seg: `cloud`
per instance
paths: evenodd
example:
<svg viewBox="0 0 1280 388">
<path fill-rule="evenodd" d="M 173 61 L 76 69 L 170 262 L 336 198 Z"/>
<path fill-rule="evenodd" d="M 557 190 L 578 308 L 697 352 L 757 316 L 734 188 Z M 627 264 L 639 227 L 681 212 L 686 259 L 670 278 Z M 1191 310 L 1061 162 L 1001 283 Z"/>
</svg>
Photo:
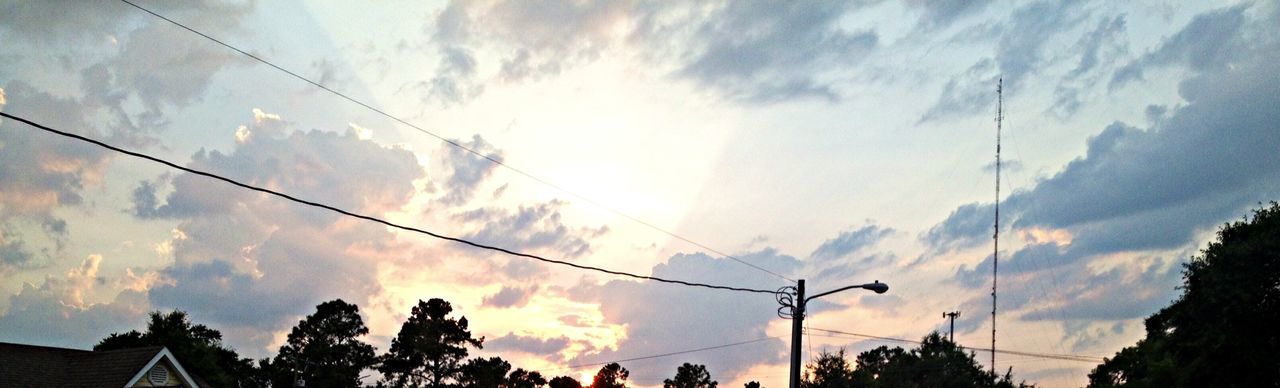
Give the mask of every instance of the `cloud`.
<svg viewBox="0 0 1280 388">
<path fill-rule="evenodd" d="M 454 220 L 480 226 L 464 234 L 465 239 L 483 244 L 492 245 L 525 252 L 548 249 L 565 258 L 581 257 L 591 251 L 590 239 L 608 232 L 608 228 L 604 226 L 597 228 L 571 228 L 563 223 L 559 210 L 565 202 L 553 201 L 552 202 L 523 205 L 514 210 L 496 207 L 479 208 L 458 213 L 454 216 Z"/>
<path fill-rule="evenodd" d="M 471 152 L 460 147 L 445 147 L 446 165 L 449 169 L 444 182 L 445 195 L 439 199 L 446 205 L 461 205 L 472 199 L 479 185 L 483 182 L 498 168 L 498 164 L 489 159 L 496 160 L 500 162 L 504 159 L 503 152 L 477 134 L 472 137 L 471 141 L 455 140 L 455 142 L 475 152 Z"/>
<path fill-rule="evenodd" d="M 1086 19 L 1081 10 L 1073 1 L 1047 0 L 1027 4 L 1015 9 L 1009 19 L 1003 26 L 994 57 L 980 59 L 963 72 L 951 78 L 946 84 L 936 103 L 921 117 L 920 123 L 977 113 L 990 108 L 995 103 L 994 88 L 998 78 L 1003 78 L 1005 93 L 1017 93 L 1023 80 L 1041 69 L 1051 58 L 1046 58 L 1042 49 L 1046 44 Z"/>
<path fill-rule="evenodd" d="M 840 98 L 839 94 L 819 78 L 831 64 L 845 66 L 868 55 L 878 46 L 879 36 L 873 31 L 846 32 L 839 22 L 841 17 L 851 10 L 851 2 L 798 3 L 794 2 L 732 2 L 710 14 L 689 38 L 693 46 L 687 54 L 691 59 L 680 67 L 678 74 L 697 81 L 703 85 L 719 89 L 729 96 L 743 100 L 769 102 L 802 97 L 817 97 L 832 100 Z"/>
<path fill-rule="evenodd" d="M 527 304 L 535 293 L 539 290 L 539 286 L 519 287 L 503 286 L 500 291 L 492 295 L 484 297 L 482 304 L 483 306 L 501 308 L 522 307 Z"/>
<path fill-rule="evenodd" d="M 596 60 L 610 49 L 645 60 L 656 68 L 716 90 L 735 101 L 771 102 L 807 96 L 833 100 L 841 98 L 833 86 L 833 71 L 870 54 L 879 45 L 879 35 L 873 31 L 847 31 L 840 20 L 856 8 L 854 2 L 791 3 L 785 2 L 709 4 L 539 1 L 529 2 L 477 2 L 453 1 L 434 15 L 426 30 L 432 47 L 442 58 L 432 81 L 421 84 L 440 100 L 456 102 L 477 96 L 484 90 L 474 73 L 456 71 L 453 50 L 484 51 L 499 57 L 496 78 L 508 83 L 541 79 Z"/>
<path fill-rule="evenodd" d="M 568 348 L 571 343 L 570 339 L 564 336 L 549 338 L 540 338 L 509 333 L 500 337 L 486 340 L 483 345 L 486 351 L 505 352 L 521 352 L 546 357 L 551 360 L 564 361 L 560 353 Z"/>
<path fill-rule="evenodd" d="M 1062 78 L 1054 92 L 1054 102 L 1048 110 L 1060 117 L 1069 117 L 1075 114 L 1083 104 L 1081 94 L 1098 82 L 1103 70 L 1128 51 L 1127 42 L 1123 40 L 1127 25 L 1125 15 L 1117 15 L 1100 19 L 1096 27 L 1081 37 L 1075 47 L 1081 52 L 1080 59 L 1075 67 Z"/>
<path fill-rule="evenodd" d="M 943 28 L 964 17 L 980 12 L 993 2 L 989 0 L 961 1 L 954 2 L 922 1 L 914 1 L 907 1 L 911 6 L 920 8 L 922 11 L 920 16 L 919 23 L 930 29 Z"/>
<path fill-rule="evenodd" d="M 24 282 L 18 293 L 9 296 L 9 308 L 0 317 L 0 326 L 5 328 L 0 334 L 0 341 L 78 348 L 89 348 L 109 333 L 124 331 L 132 328 L 141 321 L 149 307 L 144 294 L 133 290 L 122 291 L 110 302 L 94 303 L 87 300 L 104 281 L 98 274 L 102 259 L 95 254 L 83 260 L 80 266 L 72 269 L 61 277 L 47 276 L 39 287 Z"/>
<path fill-rule="evenodd" d="M 1280 194 L 1280 161 L 1271 156 L 1280 148 L 1280 112 L 1270 108 L 1280 103 L 1280 80 L 1270 66 L 1280 58 L 1280 43 L 1273 39 L 1255 42 L 1253 51 L 1243 52 L 1233 66 L 1206 70 L 1179 83 L 1179 94 L 1187 104 L 1154 113 L 1159 117 L 1144 129 L 1116 122 L 1089 139 L 1086 154 L 1066 164 L 1060 171 L 1029 189 L 1011 194 L 1002 206 L 1003 223 L 1019 231 L 1042 230 L 1061 231 L 1071 237 L 1063 241 L 1033 242 L 1001 256 L 1002 290 L 1006 287 L 1005 275 L 1013 279 L 1010 286 L 1056 283 L 1065 302 L 1047 305 L 1032 298 L 1009 301 L 1008 309 L 1029 308 L 1019 316 L 1025 320 L 1083 320 L 1130 319 L 1148 314 L 1169 301 L 1176 283 L 1177 265 L 1165 263 L 1097 270 L 1101 261 L 1194 249 L 1199 237 L 1219 223 L 1242 214 L 1257 203 L 1276 199 Z M 989 239 L 991 204 L 964 204 L 925 234 L 925 240 L 935 249 L 963 247 Z M 991 272 L 991 256 L 975 266 L 962 266 L 954 278 L 960 285 L 971 288 L 984 287 Z M 1092 340 L 1080 336 L 1083 345 Z M 1127 296 L 1117 303 L 1115 295 Z M 1248 22 L 1242 29 L 1256 28 Z"/>
<path fill-rule="evenodd" d="M 994 206 L 990 204 L 970 203 L 958 207 L 943 221 L 932 227 L 922 235 L 922 239 L 935 251 L 949 251 L 961 248 L 971 247 L 986 241 L 994 225 Z"/>
<path fill-rule="evenodd" d="M 643 283 L 626 280 L 613 280 L 601 285 L 581 285 L 570 290 L 570 298 L 599 305 L 606 323 L 626 323 L 627 334 L 616 349 L 602 349 L 574 357 L 573 364 L 669 352 L 673 349 L 683 349 L 764 338 L 766 325 L 776 319 L 777 305 L 772 295 L 752 295 L 718 290 L 706 290 L 648 282 Z M 723 380 L 732 380 L 756 364 L 783 363 L 786 347 L 782 339 L 771 339 L 766 341 L 730 350 L 689 354 L 678 360 L 656 361 L 625 365 L 636 378 L 638 384 L 656 384 L 676 366 L 676 361 L 705 364 Z M 718 259 L 699 253 L 674 255 L 665 263 L 656 265 L 651 273 L 655 276 L 729 285 L 750 285 L 779 284 L 776 278 L 726 259 Z M 738 256 L 781 273 L 789 273 L 800 265 L 797 259 L 767 250 Z M 706 341 L 711 338 L 716 339 L 714 343 Z"/>
<path fill-rule="evenodd" d="M 840 258 L 875 244 L 884 238 L 894 233 L 894 229 L 881 228 L 875 225 L 868 225 L 858 229 L 842 232 L 837 237 L 827 240 L 811 253 L 810 257 L 817 259 L 833 259 Z"/>
<path fill-rule="evenodd" d="M 1134 266 L 1117 267 L 1100 273 L 1079 272 L 1081 276 L 1067 281 L 1066 289 L 1059 293 L 1063 302 L 1032 309 L 1020 315 L 1019 319 L 1027 321 L 1048 320 L 1113 321 L 1143 317 L 1169 304 L 1176 296 L 1177 288 L 1181 283 L 1182 266 L 1163 260 L 1152 260 L 1145 268 Z M 1116 295 L 1125 295 L 1125 298 L 1116 298 Z"/>
<path fill-rule="evenodd" d="M 101 183 L 110 156 L 101 149 L 87 144 L 68 140 L 10 120 L 0 123 L 0 173 L 0 217 L 49 215 L 55 208 L 65 205 L 80 205 L 83 201 L 83 188 Z M 21 81 L 13 81 L 5 87 L 8 102 L 4 107 L 6 112 L 26 117 L 54 128 L 97 138 L 101 134 L 83 118 L 88 114 L 75 100 L 56 97 L 40 91 Z"/>
<path fill-rule="evenodd" d="M 1240 33 L 1245 23 L 1245 11 L 1250 5 L 1244 4 L 1196 15 L 1183 29 L 1163 41 L 1158 48 L 1127 64 L 1115 72 L 1110 81 L 1108 89 L 1115 90 L 1135 81 L 1141 81 L 1146 68 L 1181 64 L 1197 71 L 1218 70 L 1240 59 L 1247 38 Z"/>
<path fill-rule="evenodd" d="M 184 309 L 196 318 L 248 333 L 267 333 L 287 327 L 293 319 L 320 301 L 338 298 L 365 305 L 383 290 L 377 279 L 377 265 L 401 248 L 394 235 L 384 227 L 254 193 L 184 172 L 167 179 L 173 190 L 160 202 L 151 183 L 145 182 L 134 191 L 135 214 L 143 218 L 177 219 L 177 232 L 170 242 L 174 263 L 160 271 L 162 280 L 149 291 L 150 301 L 158 307 Z M 378 216 L 403 209 L 416 192 L 412 183 L 427 176 L 411 151 L 383 146 L 361 137 L 356 132 L 291 131 L 291 123 L 257 109 L 248 125 L 254 134 L 227 153 L 203 150 L 193 153 L 189 166 L 356 212 Z M 261 349 L 271 337 L 245 335 L 236 345 L 243 349 Z"/>
</svg>

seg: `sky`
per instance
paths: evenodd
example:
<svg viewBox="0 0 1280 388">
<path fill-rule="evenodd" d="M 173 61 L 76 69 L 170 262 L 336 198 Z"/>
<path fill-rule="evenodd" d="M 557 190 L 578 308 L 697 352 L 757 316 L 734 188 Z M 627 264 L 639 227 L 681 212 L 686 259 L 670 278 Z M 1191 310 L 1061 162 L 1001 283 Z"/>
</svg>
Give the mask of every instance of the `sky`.
<svg viewBox="0 0 1280 388">
<path fill-rule="evenodd" d="M 1177 298 L 1181 266 L 1212 240 L 1217 227 L 1280 197 L 1280 72 L 1280 6 L 1274 1 L 669 2 L 663 1 L 402 1 L 379 2 L 211 1 L 180 3 L 139 0 L 138 4 L 343 95 L 334 94 L 121 2 L 3 2 L 0 9 L 0 110 L 49 126 L 330 205 L 447 235 L 580 264 L 686 281 L 772 290 L 790 283 L 745 263 L 806 282 L 810 293 L 878 280 L 891 285 L 887 294 L 847 291 L 811 304 L 809 328 L 912 339 L 949 327 L 940 313 L 958 310 L 955 339 L 966 346 L 990 346 L 997 84 L 1003 82 L 998 348 L 1103 358 L 1143 337 L 1142 320 Z M 87 348 L 110 333 L 142 328 L 148 311 L 178 309 L 224 334 L 225 342 L 247 357 L 271 357 L 294 324 L 323 301 L 340 298 L 358 305 L 371 333 L 365 338 L 383 352 L 416 301 L 444 297 L 485 341 L 477 355 L 498 356 L 548 375 L 588 376 L 599 367 L 567 367 L 750 341 L 734 347 L 624 363 L 638 386 L 658 386 L 683 362 L 702 363 L 726 387 L 753 380 L 785 386 L 791 322 L 777 316 L 774 296 L 646 282 L 510 257 L 282 201 L 3 120 L 0 137 L 0 341 Z M 1042 387 L 1081 386 L 1094 364 L 1000 354 L 996 367 Z M 854 354 L 885 342 L 812 330 L 802 345 L 805 358 L 843 348 Z"/>
</svg>

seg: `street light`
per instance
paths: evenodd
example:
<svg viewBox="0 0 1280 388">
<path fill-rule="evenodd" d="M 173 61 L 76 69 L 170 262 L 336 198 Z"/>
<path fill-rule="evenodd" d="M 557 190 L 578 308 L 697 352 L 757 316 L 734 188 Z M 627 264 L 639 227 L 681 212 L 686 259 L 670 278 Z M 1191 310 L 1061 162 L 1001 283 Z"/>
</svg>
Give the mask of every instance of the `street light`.
<svg viewBox="0 0 1280 388">
<path fill-rule="evenodd" d="M 777 311 L 780 317 L 793 319 L 790 376 L 790 388 L 800 388 L 801 348 L 803 321 L 806 311 L 806 306 L 809 301 L 824 296 L 852 289 L 864 289 L 873 291 L 878 294 L 882 294 L 888 291 L 888 285 L 877 280 L 872 283 L 848 286 L 805 297 L 805 280 L 799 279 L 793 293 L 789 289 L 794 287 L 785 287 L 777 293 L 777 300 L 783 306 Z"/>
</svg>

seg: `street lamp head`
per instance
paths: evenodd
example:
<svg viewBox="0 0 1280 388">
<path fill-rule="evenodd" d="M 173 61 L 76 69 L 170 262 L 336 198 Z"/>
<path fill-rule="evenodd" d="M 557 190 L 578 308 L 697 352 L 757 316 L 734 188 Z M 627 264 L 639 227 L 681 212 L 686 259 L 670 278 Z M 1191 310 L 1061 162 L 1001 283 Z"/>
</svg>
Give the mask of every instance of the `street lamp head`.
<svg viewBox="0 0 1280 388">
<path fill-rule="evenodd" d="M 882 294 L 888 291 L 889 286 L 888 288 L 887 284 L 879 282 L 877 279 L 874 283 L 866 284 L 861 287 L 867 289 L 873 291 L 878 294 Z"/>
</svg>

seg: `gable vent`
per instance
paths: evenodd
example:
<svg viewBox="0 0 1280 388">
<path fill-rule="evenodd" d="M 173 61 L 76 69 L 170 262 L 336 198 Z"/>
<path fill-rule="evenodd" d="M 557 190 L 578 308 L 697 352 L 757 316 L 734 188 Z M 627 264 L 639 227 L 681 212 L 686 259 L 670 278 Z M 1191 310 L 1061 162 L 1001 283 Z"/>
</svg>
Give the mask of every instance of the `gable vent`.
<svg viewBox="0 0 1280 388">
<path fill-rule="evenodd" d="M 167 383 L 169 378 L 169 374 L 168 370 L 161 365 L 155 365 L 148 373 L 147 378 L 149 382 L 153 385 L 162 385 Z"/>
</svg>

